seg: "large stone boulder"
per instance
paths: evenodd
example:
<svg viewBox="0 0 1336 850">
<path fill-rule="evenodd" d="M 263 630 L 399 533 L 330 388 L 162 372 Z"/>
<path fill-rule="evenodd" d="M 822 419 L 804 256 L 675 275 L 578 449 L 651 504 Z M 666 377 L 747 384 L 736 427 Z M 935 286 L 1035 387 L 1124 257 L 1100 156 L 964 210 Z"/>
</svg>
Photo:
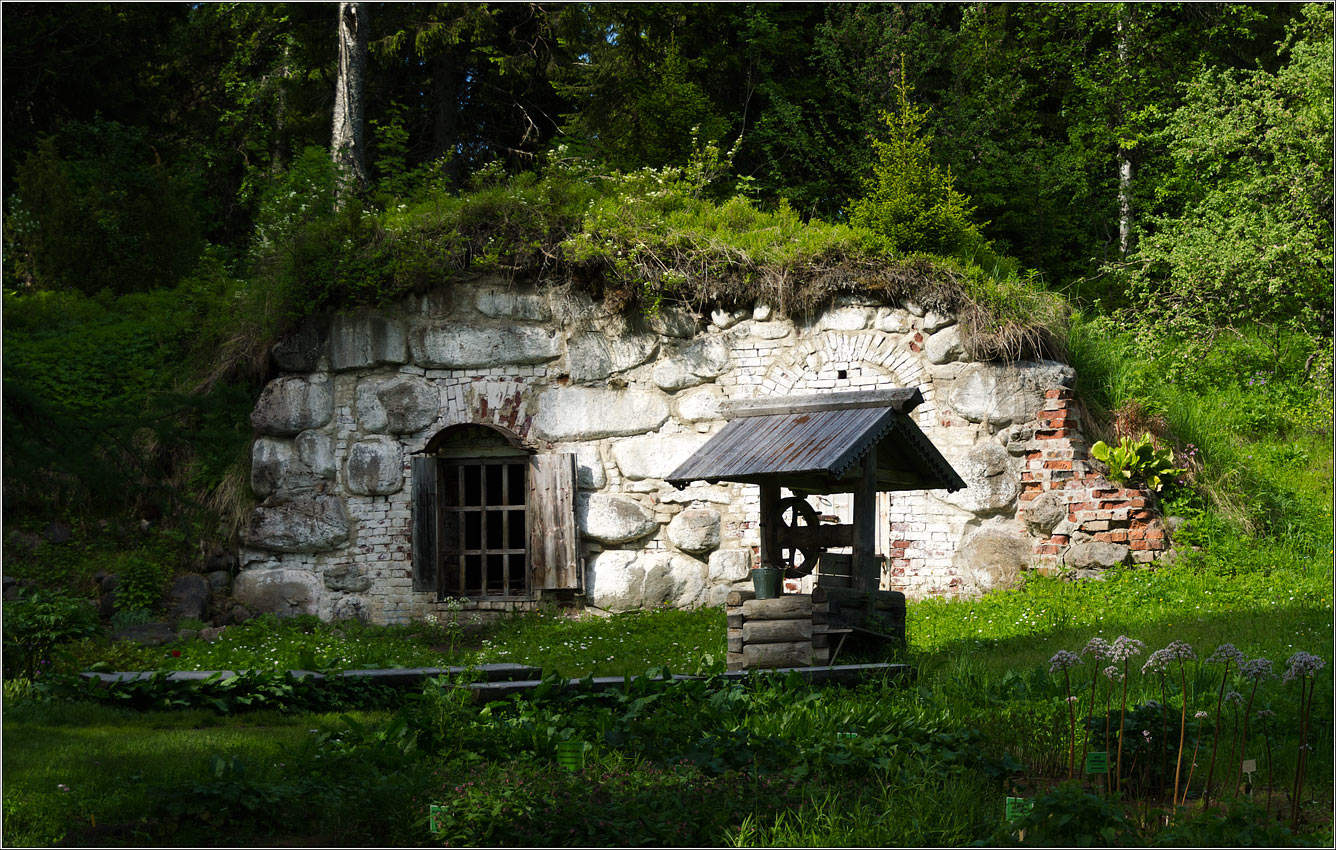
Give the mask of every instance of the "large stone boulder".
<svg viewBox="0 0 1336 850">
<path fill-rule="evenodd" d="M 516 326 L 497 328 L 484 328 L 460 324 L 445 324 L 417 329 L 410 338 L 413 363 L 430 368 L 463 369 L 509 365 L 529 365 L 543 363 L 556 358 L 560 353 L 556 331 L 538 327 Z"/>
<path fill-rule="evenodd" d="M 976 444 L 971 448 L 964 459 L 953 464 L 967 486 L 963 489 L 939 497 L 944 501 L 980 516 L 989 516 L 1007 512 L 1014 503 L 1020 490 L 1018 462 L 998 443 L 989 441 Z"/>
<path fill-rule="evenodd" d="M 708 385 L 687 392 L 675 397 L 674 407 L 678 418 L 685 422 L 709 421 L 722 419 L 721 407 L 724 397 L 721 391 L 715 385 Z"/>
<path fill-rule="evenodd" d="M 337 464 L 334 454 L 332 439 L 325 433 L 309 430 L 298 434 L 295 444 L 301 463 L 316 477 L 327 480 L 335 477 L 337 470 Z"/>
<path fill-rule="evenodd" d="M 332 384 L 327 376 L 309 378 L 295 377 L 278 378 L 268 383 L 263 390 L 251 415 L 252 426 L 258 433 L 279 436 L 293 436 L 307 429 L 322 427 L 331 420 L 333 412 Z"/>
<path fill-rule="evenodd" d="M 169 621 L 175 622 L 184 618 L 203 620 L 207 613 L 213 591 L 207 578 L 197 574 L 183 574 L 175 580 L 166 597 L 166 609 Z"/>
<path fill-rule="evenodd" d="M 1064 565 L 1075 569 L 1108 568 L 1127 563 L 1130 558 L 1130 548 L 1126 545 L 1100 541 L 1087 540 L 1070 544 L 1064 556 Z"/>
<path fill-rule="evenodd" d="M 160 646 L 174 642 L 177 638 L 176 633 L 169 624 L 160 622 L 127 626 L 113 633 L 112 639 L 128 641 L 144 646 Z"/>
<path fill-rule="evenodd" d="M 652 512 L 633 499 L 619 495 L 595 493 L 578 495 L 577 500 L 577 522 L 582 536 L 606 544 L 619 544 L 642 538 L 656 531 L 660 527 Z"/>
<path fill-rule="evenodd" d="M 1013 587 L 1018 583 L 1023 572 L 1029 567 L 1031 560 L 1031 546 L 1028 540 L 997 529 L 985 529 L 977 532 L 968 538 L 957 550 L 953 558 L 953 565 L 960 573 L 967 590 L 978 593 Z"/>
<path fill-rule="evenodd" d="M 1028 529 L 1033 533 L 1040 536 L 1046 536 L 1052 533 L 1053 529 L 1068 516 L 1068 503 L 1058 494 L 1052 491 L 1043 493 L 1024 505 L 1022 514 Z"/>
<path fill-rule="evenodd" d="M 672 519 L 667 527 L 668 541 L 681 550 L 694 554 L 701 554 L 718 548 L 720 541 L 720 513 L 712 508 L 693 508 L 681 512 Z"/>
<path fill-rule="evenodd" d="M 722 374 L 728 368 L 730 357 L 728 347 L 720 337 L 707 337 L 688 344 L 676 357 L 657 363 L 653 369 L 652 380 L 661 389 L 670 392 L 701 384 Z"/>
<path fill-rule="evenodd" d="M 289 553 L 328 551 L 346 545 L 349 535 L 347 515 L 342 500 L 336 495 L 308 493 L 295 494 L 286 498 L 273 497 L 253 510 L 245 538 L 249 545 L 259 549 Z"/>
<path fill-rule="evenodd" d="M 827 311 L 819 319 L 817 330 L 822 331 L 832 330 L 837 331 L 860 331 L 869 327 L 875 312 L 870 308 L 858 306 L 844 306 Z"/>
<path fill-rule="evenodd" d="M 711 581 L 722 582 L 735 582 L 745 580 L 750 576 L 752 553 L 751 549 L 726 549 L 712 552 L 709 557 L 708 564 L 708 574 Z"/>
<path fill-rule="evenodd" d="M 600 552 L 588 560 L 588 597 L 590 604 L 597 608 L 617 613 L 634 610 L 641 608 L 644 596 L 644 569 L 637 563 L 639 552 L 617 550 Z"/>
<path fill-rule="evenodd" d="M 959 359 L 963 351 L 959 326 L 953 324 L 934 333 L 928 338 L 924 345 L 924 353 L 931 364 L 941 365 Z"/>
<path fill-rule="evenodd" d="M 709 440 L 710 434 L 685 433 L 665 436 L 649 435 L 621 440 L 612 445 L 613 458 L 623 476 L 629 480 L 662 479 L 687 459 Z"/>
<path fill-rule="evenodd" d="M 1032 420 L 1043 406 L 1046 390 L 1072 386 L 1076 373 L 1070 366 L 1052 361 L 1023 361 L 1004 365 L 975 363 L 969 366 L 956 381 L 948 396 L 949 407 L 967 420 L 975 423 L 986 422 L 999 427 Z"/>
<path fill-rule="evenodd" d="M 284 484 L 292 478 L 292 469 L 297 456 L 296 448 L 290 440 L 267 437 L 259 437 L 252 446 L 251 477 L 251 488 L 257 496 L 264 498 L 284 488 Z"/>
<path fill-rule="evenodd" d="M 388 495 L 399 491 L 403 487 L 402 448 L 398 442 L 385 437 L 370 437 L 353 444 L 349 449 L 347 461 L 347 487 L 350 492 L 360 495 Z"/>
<path fill-rule="evenodd" d="M 532 428 L 538 437 L 553 442 L 566 442 L 592 440 L 646 433 L 658 429 L 670 417 L 667 401 L 657 393 L 629 390 L 619 390 L 578 387 L 559 387 L 546 390 L 538 399 L 538 410 Z"/>
<path fill-rule="evenodd" d="M 545 297 L 538 294 L 522 294 L 507 290 L 488 289 L 478 293 L 475 305 L 479 312 L 489 317 L 537 322 L 544 322 L 551 319 L 552 313 Z"/>
<path fill-rule="evenodd" d="M 436 385 L 419 377 L 408 375 L 396 375 L 388 378 L 369 378 L 359 382 L 355 400 L 358 422 L 364 431 L 373 432 L 410 433 L 419 431 L 435 421 L 441 410 L 441 391 Z"/>
<path fill-rule="evenodd" d="M 354 563 L 346 563 L 332 566 L 326 569 L 323 574 L 323 580 L 325 588 L 332 591 L 347 593 L 361 593 L 370 589 L 373 583 L 370 577 L 366 575 L 363 569 Z"/>
<path fill-rule="evenodd" d="M 643 606 L 649 608 L 665 605 L 680 609 L 693 607 L 699 604 L 705 587 L 706 564 L 689 557 L 673 553 L 658 553 L 642 557 L 645 573 L 643 588 Z"/>
<path fill-rule="evenodd" d="M 566 348 L 569 374 L 572 381 L 583 382 L 604 380 L 612 374 L 630 369 L 647 362 L 658 353 L 659 343 L 657 336 L 650 334 L 609 335 L 597 332 L 590 332 L 571 337 Z"/>
<path fill-rule="evenodd" d="M 407 362 L 407 337 L 404 325 L 400 322 L 369 311 L 360 311 L 354 314 L 335 316 L 332 322 L 328 347 L 331 368 L 338 371 L 360 368 L 381 364 L 401 364 Z"/>
<path fill-rule="evenodd" d="M 316 613 L 320 594 L 320 584 L 316 576 L 310 571 L 290 568 L 246 569 L 238 575 L 233 592 L 233 598 L 254 613 L 271 613 L 281 616 Z"/>
</svg>

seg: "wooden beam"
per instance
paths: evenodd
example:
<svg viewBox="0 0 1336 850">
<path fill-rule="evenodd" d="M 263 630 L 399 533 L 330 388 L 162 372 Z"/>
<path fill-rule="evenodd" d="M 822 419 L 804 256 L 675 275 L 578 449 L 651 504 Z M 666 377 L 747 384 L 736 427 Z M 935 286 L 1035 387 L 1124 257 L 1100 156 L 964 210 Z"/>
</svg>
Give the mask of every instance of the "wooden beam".
<svg viewBox="0 0 1336 850">
<path fill-rule="evenodd" d="M 761 483 L 759 489 L 760 566 L 777 566 L 780 561 L 780 548 L 777 544 L 776 532 L 778 521 L 776 506 L 780 500 L 780 487 L 773 483 Z"/>
<path fill-rule="evenodd" d="M 755 416 L 866 408 L 892 408 L 900 412 L 909 412 L 924 401 L 918 388 L 885 389 L 771 398 L 727 400 L 721 403 L 720 410 L 726 419 L 741 418 Z"/>
<path fill-rule="evenodd" d="M 852 584 L 855 589 L 866 591 L 879 590 L 881 566 L 875 547 L 875 530 L 877 518 L 876 452 L 869 452 L 862 460 L 863 473 L 854 494 L 853 509 Z"/>
</svg>

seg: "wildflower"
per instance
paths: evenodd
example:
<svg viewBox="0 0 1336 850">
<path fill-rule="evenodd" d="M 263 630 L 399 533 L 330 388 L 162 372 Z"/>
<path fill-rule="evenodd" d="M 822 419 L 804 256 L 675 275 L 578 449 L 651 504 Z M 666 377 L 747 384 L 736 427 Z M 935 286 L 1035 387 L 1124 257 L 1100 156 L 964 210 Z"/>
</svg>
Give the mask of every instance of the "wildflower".
<svg viewBox="0 0 1336 850">
<path fill-rule="evenodd" d="M 1095 637 L 1090 640 L 1082 651 L 1082 655 L 1093 655 L 1096 661 L 1106 659 L 1110 657 L 1112 647 L 1106 640 L 1100 637 Z"/>
<path fill-rule="evenodd" d="M 1303 651 L 1298 651 L 1287 660 L 1288 668 L 1282 679 L 1284 683 L 1314 675 L 1325 666 L 1325 662 L 1321 658 Z"/>
<path fill-rule="evenodd" d="M 1054 673 L 1068 670 L 1075 665 L 1082 663 L 1076 654 L 1066 650 L 1060 650 L 1050 658 L 1050 673 Z"/>
<path fill-rule="evenodd" d="M 1184 661 L 1196 660 L 1197 657 L 1195 652 L 1190 645 L 1182 641 L 1173 641 L 1164 649 L 1173 660 Z"/>
<path fill-rule="evenodd" d="M 1146 663 L 1142 666 L 1141 671 L 1144 676 L 1153 673 L 1164 674 L 1168 670 L 1173 658 L 1168 648 L 1158 650 L 1151 654 Z"/>
<path fill-rule="evenodd" d="M 1275 716 L 1275 711 L 1268 709 L 1262 709 L 1257 712 L 1257 716 L 1260 718 L 1269 718 Z"/>
<path fill-rule="evenodd" d="M 1125 636 L 1119 636 L 1112 645 L 1109 658 L 1116 662 L 1125 661 L 1139 654 L 1144 648 L 1144 642 Z"/>
<path fill-rule="evenodd" d="M 1075 703 L 1079 701 L 1079 696 L 1070 696 L 1065 700 L 1070 703 Z"/>
<path fill-rule="evenodd" d="M 65 792 L 69 792 L 71 789 L 66 785 L 60 782 L 57 786 L 58 790 Z"/>
<path fill-rule="evenodd" d="M 1226 643 L 1219 646 L 1211 656 L 1206 659 L 1206 663 L 1216 664 L 1217 663 L 1222 663 L 1226 664 L 1233 663 L 1237 666 L 1244 661 L 1244 655 L 1231 644 Z"/>
<path fill-rule="evenodd" d="M 1102 671 L 1105 676 L 1112 681 L 1121 681 L 1123 678 L 1123 674 L 1121 669 L 1115 665 L 1110 665 Z"/>
<path fill-rule="evenodd" d="M 1209 718 L 1209 713 L 1203 710 L 1200 710 L 1194 713 L 1194 718 L 1199 720 Z"/>
<path fill-rule="evenodd" d="M 1245 677 L 1257 682 L 1276 677 L 1271 660 L 1264 658 L 1258 658 L 1243 662 L 1240 666 L 1240 671 Z"/>
<path fill-rule="evenodd" d="M 174 658 L 177 658 L 181 657 L 181 650 L 172 650 L 170 655 Z"/>
<path fill-rule="evenodd" d="M 1231 690 L 1232 691 L 1227 692 L 1224 698 L 1224 702 L 1236 705 L 1241 705 L 1243 702 L 1243 697 L 1239 692 Z"/>
</svg>

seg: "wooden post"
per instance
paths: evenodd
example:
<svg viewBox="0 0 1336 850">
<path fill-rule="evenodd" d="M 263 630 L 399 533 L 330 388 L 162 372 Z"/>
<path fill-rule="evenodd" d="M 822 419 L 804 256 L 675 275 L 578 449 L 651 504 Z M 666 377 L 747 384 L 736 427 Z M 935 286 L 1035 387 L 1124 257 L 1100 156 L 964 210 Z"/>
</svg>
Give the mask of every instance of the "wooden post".
<svg viewBox="0 0 1336 850">
<path fill-rule="evenodd" d="M 862 461 L 862 475 L 855 485 L 853 504 L 852 584 L 855 589 L 863 591 L 875 591 L 879 589 L 881 566 L 876 555 L 875 536 L 877 517 L 877 506 L 876 451 L 869 451 Z"/>
<path fill-rule="evenodd" d="M 773 484 L 759 484 L 759 491 L 760 566 L 775 566 L 779 564 L 780 554 L 775 535 L 778 518 L 775 514 L 777 504 L 780 500 L 780 487 Z"/>
</svg>

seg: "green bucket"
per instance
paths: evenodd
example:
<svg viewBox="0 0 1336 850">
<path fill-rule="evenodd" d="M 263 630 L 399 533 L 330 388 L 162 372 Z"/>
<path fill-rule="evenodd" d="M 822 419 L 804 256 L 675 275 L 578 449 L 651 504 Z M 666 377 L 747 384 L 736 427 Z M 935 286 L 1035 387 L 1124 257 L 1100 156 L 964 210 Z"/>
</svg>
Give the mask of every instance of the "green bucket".
<svg viewBox="0 0 1336 850">
<path fill-rule="evenodd" d="M 584 768 L 584 741 L 563 741 L 556 744 L 556 760 L 563 767 L 571 771 L 579 770 Z"/>
<path fill-rule="evenodd" d="M 751 575 L 755 591 L 755 599 L 771 599 L 780 597 L 782 592 L 781 577 L 781 572 L 779 568 L 762 566 L 752 570 Z"/>
</svg>

